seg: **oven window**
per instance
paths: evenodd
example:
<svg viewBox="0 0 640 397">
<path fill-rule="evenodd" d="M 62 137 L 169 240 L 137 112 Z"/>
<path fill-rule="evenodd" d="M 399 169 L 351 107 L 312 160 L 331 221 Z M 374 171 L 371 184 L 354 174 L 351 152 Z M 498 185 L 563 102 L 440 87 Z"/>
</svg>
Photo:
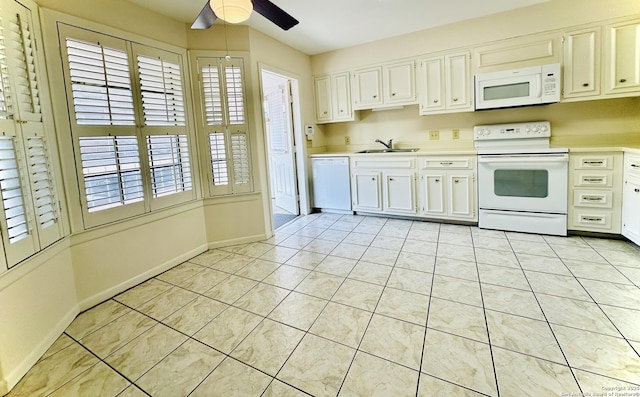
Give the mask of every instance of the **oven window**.
<svg viewBox="0 0 640 397">
<path fill-rule="evenodd" d="M 528 97 L 530 94 L 530 82 L 525 82 L 521 83 L 512 84 L 495 86 L 488 87 L 484 87 L 484 100 L 497 100 L 513 98 Z"/>
<path fill-rule="evenodd" d="M 543 198 L 548 197 L 549 175 L 548 170 L 516 170 L 503 169 L 494 171 L 494 191 L 497 196 Z"/>
</svg>

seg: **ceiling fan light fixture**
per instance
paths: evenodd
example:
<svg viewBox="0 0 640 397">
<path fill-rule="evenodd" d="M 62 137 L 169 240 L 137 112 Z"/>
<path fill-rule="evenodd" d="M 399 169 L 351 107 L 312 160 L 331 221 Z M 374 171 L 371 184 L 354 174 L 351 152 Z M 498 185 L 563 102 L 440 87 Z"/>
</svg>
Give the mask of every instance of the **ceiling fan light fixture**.
<svg viewBox="0 0 640 397">
<path fill-rule="evenodd" d="M 253 9 L 253 5 L 251 0 L 210 0 L 210 5 L 216 16 L 221 19 L 229 23 L 240 23 L 246 21 L 250 16 Z"/>
</svg>

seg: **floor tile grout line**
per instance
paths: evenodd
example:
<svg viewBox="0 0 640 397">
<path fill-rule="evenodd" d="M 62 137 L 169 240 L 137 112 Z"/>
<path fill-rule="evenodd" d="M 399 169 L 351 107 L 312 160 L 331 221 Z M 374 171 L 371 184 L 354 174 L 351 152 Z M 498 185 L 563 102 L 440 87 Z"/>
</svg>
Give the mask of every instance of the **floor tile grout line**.
<svg viewBox="0 0 640 397">
<path fill-rule="evenodd" d="M 560 351 L 566 363 L 566 366 L 569 368 L 578 388 L 582 396 L 583 393 L 582 386 L 577 378 L 574 370 L 571 366 L 568 359 L 566 354 L 556 335 L 540 302 L 533 287 L 530 282 L 528 277 L 516 255 L 516 260 L 519 266 L 523 273 L 526 280 L 541 311 L 546 323 L 548 328 L 553 336 Z M 557 254 L 551 245 L 545 240 L 545 244 L 547 244 L 553 252 Z M 559 257 L 562 262 L 562 260 L 558 255 L 558 259 Z M 573 277 L 577 280 L 577 278 Z"/>
<path fill-rule="evenodd" d="M 420 389 L 420 384 L 421 378 L 420 374 L 422 373 L 423 365 L 425 357 L 425 353 L 426 341 L 428 329 L 428 324 L 429 316 L 431 308 L 431 301 L 433 297 L 433 289 L 435 282 L 435 278 L 437 262 L 437 256 L 439 244 L 440 243 L 436 242 L 436 248 L 435 252 L 433 256 L 434 265 L 433 272 L 431 278 L 431 286 L 429 295 L 427 311 L 424 328 L 425 328 L 423 338 L 421 355 L 419 365 L 419 372 L 418 381 L 416 387 L 416 397 L 418 397 Z M 441 228 L 439 225 L 437 234 L 439 239 Z"/>
<path fill-rule="evenodd" d="M 479 266 L 475 249 L 475 243 L 473 234 L 472 232 L 471 239 L 471 243 L 474 254 L 474 258 L 476 265 L 476 270 L 478 278 L 478 283 L 479 287 L 483 313 L 487 335 L 487 342 L 488 342 L 491 359 L 492 366 L 494 374 L 494 378 L 496 389 L 497 396 L 500 397 L 500 385 L 498 379 L 498 372 L 496 366 L 496 362 L 494 354 L 494 346 L 491 339 L 491 335 L 487 315 L 487 309 L 484 302 L 484 297 L 482 283 Z M 507 237 L 507 242 L 511 247 L 511 245 Z M 514 254 L 515 257 L 515 251 Z"/>
</svg>

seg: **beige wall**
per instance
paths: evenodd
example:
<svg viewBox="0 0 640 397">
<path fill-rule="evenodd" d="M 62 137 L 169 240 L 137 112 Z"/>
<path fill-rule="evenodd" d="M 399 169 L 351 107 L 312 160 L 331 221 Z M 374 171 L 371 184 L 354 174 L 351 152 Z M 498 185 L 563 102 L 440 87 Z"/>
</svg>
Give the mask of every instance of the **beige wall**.
<svg viewBox="0 0 640 397">
<path fill-rule="evenodd" d="M 35 0 L 41 7 L 54 10 L 90 21 L 105 24 L 111 27 L 184 48 L 187 46 L 187 38 L 185 24 L 148 10 L 125 0 Z"/>
</svg>

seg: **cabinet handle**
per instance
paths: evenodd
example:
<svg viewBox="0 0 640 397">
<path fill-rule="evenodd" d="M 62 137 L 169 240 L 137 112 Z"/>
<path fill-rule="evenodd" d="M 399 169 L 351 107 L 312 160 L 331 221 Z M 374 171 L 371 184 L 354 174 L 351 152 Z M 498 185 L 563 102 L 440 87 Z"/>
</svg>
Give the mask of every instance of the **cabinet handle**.
<svg viewBox="0 0 640 397">
<path fill-rule="evenodd" d="M 634 191 L 634 192 L 639 193 L 640 191 L 640 189 L 639 188 L 635 188 Z"/>
<path fill-rule="evenodd" d="M 374 100 L 376 97 L 377 99 L 377 95 L 373 95 Z"/>
<path fill-rule="evenodd" d="M 604 163 L 604 161 L 600 160 L 596 161 L 584 161 L 584 164 L 591 165 L 603 165 Z"/>
<path fill-rule="evenodd" d="M 581 86 L 586 87 L 590 86 L 589 85 L 589 83 L 585 83 Z"/>
<path fill-rule="evenodd" d="M 454 183 L 458 183 L 460 181 L 458 179 L 454 179 Z"/>
<path fill-rule="evenodd" d="M 618 81 L 621 83 L 625 83 L 627 80 L 624 78 L 623 78 Z"/>
<path fill-rule="evenodd" d="M 441 165 L 445 166 L 449 166 L 453 164 L 452 162 L 440 162 Z"/>
<path fill-rule="evenodd" d="M 593 183 L 603 182 L 605 180 L 602 178 L 586 178 L 585 177 L 584 182 Z"/>
<path fill-rule="evenodd" d="M 392 93 L 392 96 L 396 96 L 396 93 Z"/>
<path fill-rule="evenodd" d="M 394 178 L 389 178 L 389 181 L 394 181 Z"/>
<path fill-rule="evenodd" d="M 438 100 L 436 99 L 432 102 L 437 103 L 438 103 Z"/>
<path fill-rule="evenodd" d="M 373 178 L 370 180 L 375 181 L 375 177 L 371 177 Z"/>
<path fill-rule="evenodd" d="M 342 109 L 340 109 L 340 113 L 344 113 L 344 110 Z"/>
<path fill-rule="evenodd" d="M 631 164 L 630 166 L 633 168 L 640 168 L 640 165 L 636 164 Z"/>
<path fill-rule="evenodd" d="M 435 179 L 435 181 L 437 184 L 440 180 L 439 179 Z"/>
<path fill-rule="evenodd" d="M 593 196 L 584 196 L 583 199 L 587 201 L 602 201 L 603 199 L 603 197 Z"/>
<path fill-rule="evenodd" d="M 326 111 L 324 111 L 325 116 L 328 112 Z"/>
<path fill-rule="evenodd" d="M 454 98 L 453 101 L 456 102 L 458 101 L 458 98 Z"/>
<path fill-rule="evenodd" d="M 590 222 L 600 222 L 604 219 L 600 217 L 587 217 L 583 216 L 582 219 L 582 220 Z"/>
</svg>

